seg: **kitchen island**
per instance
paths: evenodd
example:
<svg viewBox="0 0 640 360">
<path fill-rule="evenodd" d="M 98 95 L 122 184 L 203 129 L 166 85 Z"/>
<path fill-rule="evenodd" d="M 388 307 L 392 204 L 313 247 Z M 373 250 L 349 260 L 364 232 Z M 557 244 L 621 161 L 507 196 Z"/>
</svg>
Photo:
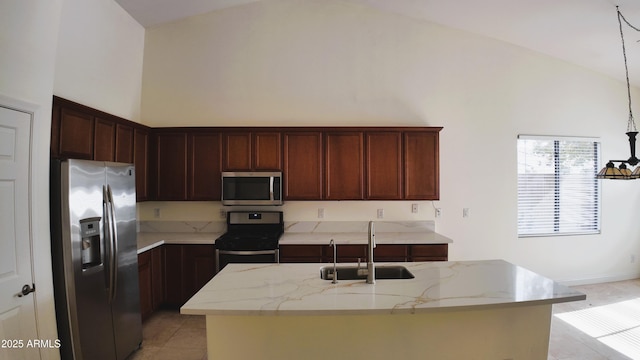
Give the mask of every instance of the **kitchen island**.
<svg viewBox="0 0 640 360">
<path fill-rule="evenodd" d="M 320 278 L 320 268 L 329 264 L 231 264 L 218 274 L 180 309 L 183 314 L 206 315 L 207 337 L 209 359 L 255 358 L 354 359 L 360 358 L 379 359 L 399 358 L 406 359 L 547 359 L 552 304 L 586 299 L 584 295 L 528 270 L 501 260 L 455 262 L 427 262 L 384 264 L 405 266 L 416 278 L 410 279 L 378 280 L 373 286 L 361 280 L 339 280 L 337 284 Z"/>
</svg>

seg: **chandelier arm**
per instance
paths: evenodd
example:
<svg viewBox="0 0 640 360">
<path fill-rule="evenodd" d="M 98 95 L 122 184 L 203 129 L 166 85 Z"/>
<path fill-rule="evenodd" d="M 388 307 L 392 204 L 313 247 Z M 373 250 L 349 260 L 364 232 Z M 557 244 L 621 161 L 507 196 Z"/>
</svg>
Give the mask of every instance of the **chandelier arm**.
<svg viewBox="0 0 640 360">
<path fill-rule="evenodd" d="M 637 31 L 640 32 L 640 28 L 636 27 L 629 22 L 627 20 L 624 16 L 619 10 L 619 6 L 616 6 L 617 10 L 618 8 L 618 13 L 621 18 L 628 26 Z"/>
<path fill-rule="evenodd" d="M 629 116 L 627 130 L 628 132 L 632 131 L 636 131 L 636 127 L 632 111 L 632 104 L 630 86 L 629 74 L 627 60 L 626 50 L 623 31 L 622 24 L 622 19 L 631 27 L 637 30 L 636 28 L 629 24 L 620 11 L 618 6 L 616 6 L 618 18 L 620 35 L 621 37 L 622 48 L 625 70 L 626 82 L 627 86 L 628 104 Z"/>
</svg>

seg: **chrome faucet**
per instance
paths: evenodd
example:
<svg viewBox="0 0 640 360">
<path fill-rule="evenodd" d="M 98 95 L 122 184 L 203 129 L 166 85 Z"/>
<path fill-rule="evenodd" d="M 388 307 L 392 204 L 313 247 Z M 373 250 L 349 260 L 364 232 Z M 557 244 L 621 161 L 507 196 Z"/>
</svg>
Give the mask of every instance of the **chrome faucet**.
<svg viewBox="0 0 640 360">
<path fill-rule="evenodd" d="M 331 238 L 329 245 L 333 247 L 333 257 L 334 263 L 333 274 L 333 278 L 332 283 L 335 284 L 337 283 L 337 266 L 336 261 L 337 263 L 337 258 L 336 253 L 337 255 L 337 248 L 333 238 L 332 240 Z"/>
<path fill-rule="evenodd" d="M 375 238 L 375 229 L 374 222 L 370 220 L 368 230 L 368 251 L 367 274 L 367 278 L 366 283 L 371 284 L 375 284 L 375 275 L 374 252 L 374 248 L 376 247 Z"/>
</svg>

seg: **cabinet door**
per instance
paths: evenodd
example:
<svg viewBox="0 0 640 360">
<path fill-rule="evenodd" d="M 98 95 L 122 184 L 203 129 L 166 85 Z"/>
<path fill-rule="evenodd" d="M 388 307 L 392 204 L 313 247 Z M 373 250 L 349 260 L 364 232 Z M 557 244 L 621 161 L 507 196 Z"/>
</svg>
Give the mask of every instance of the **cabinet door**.
<svg viewBox="0 0 640 360">
<path fill-rule="evenodd" d="M 153 311 L 159 309 L 164 302 L 164 258 L 163 254 L 164 250 L 164 246 L 159 246 L 149 251 L 151 255 L 151 289 L 152 307 Z"/>
<path fill-rule="evenodd" d="M 144 130 L 136 128 L 134 131 L 134 162 L 136 170 L 136 195 L 137 201 L 147 201 L 149 196 L 147 183 L 148 179 L 148 168 L 149 164 L 148 160 L 149 138 L 148 132 Z"/>
<path fill-rule="evenodd" d="M 378 244 L 374 251 L 374 260 L 377 262 L 404 262 L 408 260 L 408 246 L 401 244 Z"/>
<path fill-rule="evenodd" d="M 172 307 L 178 307 L 183 305 L 185 296 L 182 279 L 184 274 L 183 265 L 183 245 L 175 244 L 164 245 L 164 276 L 165 274 L 164 289 L 165 293 L 164 298 L 166 304 Z"/>
<path fill-rule="evenodd" d="M 257 132 L 253 134 L 253 147 L 252 166 L 253 170 L 275 170 L 277 171 L 282 169 L 282 163 L 281 134 L 280 132 Z"/>
<path fill-rule="evenodd" d="M 201 289 L 208 281 L 212 279 L 215 274 L 214 245 L 183 245 L 184 249 L 183 266 L 184 271 L 183 280 L 185 294 L 184 303 Z"/>
<path fill-rule="evenodd" d="M 130 163 L 134 163 L 134 133 L 132 127 L 119 124 L 116 125 L 116 131 L 115 162 Z"/>
<path fill-rule="evenodd" d="M 250 132 L 239 132 L 235 133 L 224 133 L 223 137 L 224 147 L 224 154 L 223 169 L 226 171 L 247 171 L 251 170 L 252 164 L 252 137 Z"/>
<path fill-rule="evenodd" d="M 284 194 L 285 200 L 321 200 L 323 195 L 323 165 L 322 132 L 294 132 L 284 134 Z"/>
<path fill-rule="evenodd" d="M 59 157 L 60 128 L 61 107 L 54 102 L 52 109 L 51 136 L 50 145 L 50 154 L 53 159 Z"/>
<path fill-rule="evenodd" d="M 62 107 L 61 111 L 60 124 L 59 149 L 59 153 L 61 157 L 84 159 L 93 159 L 93 153 L 94 118 L 91 115 L 68 109 Z"/>
<path fill-rule="evenodd" d="M 325 150 L 326 166 L 326 199 L 331 200 L 354 200 L 363 199 L 363 178 L 364 174 L 363 149 L 363 134 L 360 132 L 330 132 L 326 134 L 326 146 Z"/>
<path fill-rule="evenodd" d="M 405 162 L 404 177 L 405 199 L 435 200 L 439 199 L 439 165 L 438 136 L 438 132 L 406 132 L 404 135 L 404 152 Z"/>
<path fill-rule="evenodd" d="M 152 279 L 151 256 L 150 252 L 147 251 L 138 255 L 138 264 L 139 286 L 140 305 L 141 317 L 143 321 L 150 316 L 153 311 L 152 292 Z"/>
<path fill-rule="evenodd" d="M 366 173 L 367 199 L 373 199 L 396 200 L 402 198 L 402 138 L 400 132 L 374 132 L 366 134 Z"/>
<path fill-rule="evenodd" d="M 280 245 L 279 253 L 280 263 L 316 263 L 323 262 L 323 251 L 324 245 Z"/>
<path fill-rule="evenodd" d="M 94 144 L 93 159 L 100 161 L 114 161 L 114 149 L 116 133 L 116 124 L 111 121 L 99 118 L 95 118 L 94 131 Z"/>
<path fill-rule="evenodd" d="M 190 133 L 189 160 L 189 200 L 210 200 L 219 201 L 221 192 L 221 138 L 219 133 Z"/>
<path fill-rule="evenodd" d="M 157 200 L 187 200 L 187 133 L 159 133 L 157 136 L 157 172 L 156 176 L 157 186 Z"/>
<path fill-rule="evenodd" d="M 420 261 L 448 261 L 448 244 L 420 244 L 418 245 L 411 245 L 410 251 L 410 255 L 411 261 L 417 262 Z"/>
<path fill-rule="evenodd" d="M 367 262 L 367 245 L 357 244 L 344 244 L 342 245 L 338 245 L 336 251 L 337 258 L 337 262 L 345 263 L 346 262 L 357 263 L 359 258 L 362 264 Z M 323 262 L 331 263 L 334 261 L 333 256 L 333 246 L 324 246 L 324 257 Z"/>
</svg>

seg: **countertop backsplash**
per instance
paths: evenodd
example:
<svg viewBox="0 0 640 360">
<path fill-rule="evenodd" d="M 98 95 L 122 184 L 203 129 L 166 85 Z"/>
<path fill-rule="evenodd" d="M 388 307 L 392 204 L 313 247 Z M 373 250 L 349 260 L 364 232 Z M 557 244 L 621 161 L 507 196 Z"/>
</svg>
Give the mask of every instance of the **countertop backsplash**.
<svg viewBox="0 0 640 360">
<path fill-rule="evenodd" d="M 204 222 L 206 221 L 140 221 L 138 225 L 138 232 L 143 233 L 222 233 L 226 231 L 226 222 L 214 221 Z"/>
</svg>

